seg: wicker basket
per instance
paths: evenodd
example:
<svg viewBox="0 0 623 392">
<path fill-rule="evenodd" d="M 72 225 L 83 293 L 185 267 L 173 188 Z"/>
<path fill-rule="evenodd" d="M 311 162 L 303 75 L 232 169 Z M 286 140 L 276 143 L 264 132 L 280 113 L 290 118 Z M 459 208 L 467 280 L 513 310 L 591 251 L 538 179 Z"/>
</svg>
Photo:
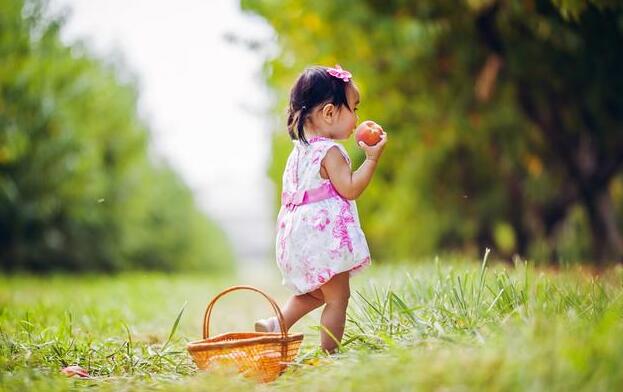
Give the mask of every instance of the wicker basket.
<svg viewBox="0 0 623 392">
<path fill-rule="evenodd" d="M 262 382 L 268 382 L 277 378 L 298 353 L 304 334 L 288 334 L 280 309 L 274 300 L 268 295 L 259 289 L 249 286 L 234 286 L 225 290 L 212 299 L 207 308 L 204 316 L 203 333 L 203 340 L 188 343 L 187 348 L 195 363 L 200 369 L 207 370 L 219 366 L 228 366 L 237 368 L 244 375 Z M 252 332 L 233 332 L 209 337 L 210 318 L 214 304 L 223 296 L 235 290 L 250 290 L 261 294 L 270 302 L 277 317 L 282 332 L 278 333 Z"/>
</svg>

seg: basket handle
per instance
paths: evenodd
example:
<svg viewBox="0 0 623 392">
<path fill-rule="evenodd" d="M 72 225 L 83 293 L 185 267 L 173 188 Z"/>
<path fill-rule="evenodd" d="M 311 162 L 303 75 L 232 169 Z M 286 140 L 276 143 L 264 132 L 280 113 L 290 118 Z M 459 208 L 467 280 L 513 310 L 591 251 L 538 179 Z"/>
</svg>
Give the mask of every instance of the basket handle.
<svg viewBox="0 0 623 392">
<path fill-rule="evenodd" d="M 226 289 L 212 299 L 207 308 L 204 316 L 203 331 L 203 339 L 209 338 L 210 317 L 215 303 L 224 295 L 237 290 L 247 290 L 254 291 L 264 296 L 270 303 L 278 319 L 281 331 L 282 338 L 287 338 L 287 332 L 281 311 L 274 299 L 260 289 L 250 286 L 239 285 L 241 286 L 233 286 Z"/>
</svg>

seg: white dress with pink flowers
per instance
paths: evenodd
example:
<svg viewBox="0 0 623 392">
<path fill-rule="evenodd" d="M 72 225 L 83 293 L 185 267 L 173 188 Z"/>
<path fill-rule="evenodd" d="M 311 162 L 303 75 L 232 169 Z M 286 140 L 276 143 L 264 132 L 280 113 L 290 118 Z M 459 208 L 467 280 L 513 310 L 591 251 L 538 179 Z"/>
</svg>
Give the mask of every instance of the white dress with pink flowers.
<svg viewBox="0 0 623 392">
<path fill-rule="evenodd" d="M 308 293 L 317 289 L 338 273 L 348 271 L 352 274 L 370 264 L 370 255 L 367 243 L 359 221 L 356 202 L 337 196 L 301 205 L 282 205 L 277 220 L 276 253 L 277 263 L 283 277 L 283 284 L 298 294 Z M 296 141 L 287 162 L 283 177 L 283 192 L 287 194 L 330 186 L 330 181 L 321 177 L 320 173 L 321 161 L 331 147 L 336 146 L 344 156 L 350 167 L 351 162 L 343 146 L 327 138 L 317 137 L 310 140 L 309 146 Z"/>
</svg>

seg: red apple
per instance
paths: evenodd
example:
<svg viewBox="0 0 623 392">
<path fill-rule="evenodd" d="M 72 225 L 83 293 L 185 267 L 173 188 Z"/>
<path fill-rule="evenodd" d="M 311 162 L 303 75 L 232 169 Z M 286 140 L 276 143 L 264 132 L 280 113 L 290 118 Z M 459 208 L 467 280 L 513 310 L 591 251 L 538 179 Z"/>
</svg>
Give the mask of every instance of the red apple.
<svg viewBox="0 0 623 392">
<path fill-rule="evenodd" d="M 355 137 L 358 144 L 361 141 L 370 146 L 376 145 L 381 139 L 381 134 L 383 133 L 383 129 L 379 125 L 372 121 L 365 121 L 358 126 L 355 132 Z"/>
</svg>

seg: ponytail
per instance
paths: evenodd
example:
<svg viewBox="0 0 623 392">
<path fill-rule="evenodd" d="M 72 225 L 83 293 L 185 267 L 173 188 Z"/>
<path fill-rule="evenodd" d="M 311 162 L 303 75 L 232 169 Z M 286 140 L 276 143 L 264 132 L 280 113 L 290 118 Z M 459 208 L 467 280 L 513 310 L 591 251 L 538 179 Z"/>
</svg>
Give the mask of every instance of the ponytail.
<svg viewBox="0 0 623 392">
<path fill-rule="evenodd" d="M 305 106 L 300 107 L 298 110 L 295 110 L 291 104 L 288 110 L 288 115 L 287 126 L 289 135 L 292 140 L 299 140 L 305 144 L 309 144 L 305 137 L 304 130 L 304 125 L 307 118 L 309 114 L 309 109 Z"/>
</svg>

